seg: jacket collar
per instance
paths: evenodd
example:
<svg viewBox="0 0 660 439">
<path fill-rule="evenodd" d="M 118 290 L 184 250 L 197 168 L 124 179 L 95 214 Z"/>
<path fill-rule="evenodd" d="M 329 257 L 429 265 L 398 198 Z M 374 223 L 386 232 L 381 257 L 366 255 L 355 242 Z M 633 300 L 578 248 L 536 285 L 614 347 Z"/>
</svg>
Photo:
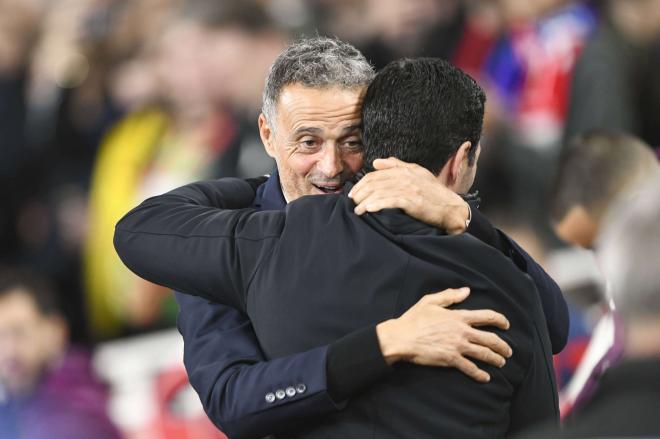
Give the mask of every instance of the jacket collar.
<svg viewBox="0 0 660 439">
<path fill-rule="evenodd" d="M 446 235 L 445 231 L 441 230 L 408 216 L 402 209 L 385 209 L 375 213 L 367 213 L 363 215 L 364 219 L 375 227 L 384 229 L 394 235 L 407 235 L 411 234 L 418 235 Z M 341 194 L 347 196 L 355 183 L 351 182 L 346 182 Z M 356 205 L 351 202 L 350 205 L 353 209 Z M 364 174 L 358 174 L 358 180 Z"/>
<path fill-rule="evenodd" d="M 267 181 L 258 188 L 256 194 L 253 204 L 254 207 L 260 210 L 281 210 L 285 208 L 287 204 L 282 191 L 278 172 L 275 170 L 270 176 Z"/>
<path fill-rule="evenodd" d="M 444 235 L 446 232 L 419 221 L 409 216 L 402 209 L 386 209 L 380 212 L 365 215 L 365 219 L 383 228 L 395 235 L 406 234 L 435 235 Z M 281 210 L 285 208 L 287 204 L 282 191 L 278 172 L 275 170 L 270 176 L 267 181 L 258 188 L 256 194 L 253 206 L 260 210 Z M 354 185 L 365 175 L 365 171 L 363 170 L 356 174 L 354 181 L 350 181 L 346 183 L 342 191 L 343 195 L 347 196 Z M 476 197 L 478 201 L 477 194 L 471 194 L 465 197 L 467 201 L 473 202 Z M 353 202 L 350 206 L 354 207 Z"/>
</svg>

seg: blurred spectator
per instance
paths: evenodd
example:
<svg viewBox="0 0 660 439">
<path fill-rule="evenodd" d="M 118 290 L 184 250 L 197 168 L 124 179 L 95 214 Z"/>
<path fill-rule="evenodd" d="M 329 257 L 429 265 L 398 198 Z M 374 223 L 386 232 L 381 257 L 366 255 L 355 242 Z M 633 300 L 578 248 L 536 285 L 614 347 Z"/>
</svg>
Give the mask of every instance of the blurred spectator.
<svg viewBox="0 0 660 439">
<path fill-rule="evenodd" d="M 465 19 L 465 6 L 462 0 L 381 0 L 337 1 L 319 0 L 321 7 L 319 13 L 321 30 L 324 34 L 337 35 L 354 43 L 371 63 L 378 69 L 383 67 L 392 60 L 403 57 L 427 56 L 448 59 L 452 57 L 461 38 Z"/>
<path fill-rule="evenodd" d="M 604 16 L 594 35 L 586 45 L 573 74 L 566 134 L 567 138 L 593 128 L 603 128 L 620 130 L 634 134 L 654 147 L 660 147 L 660 126 L 657 115 L 660 111 L 660 44 L 660 0 L 607 0 L 604 5 Z"/>
<path fill-rule="evenodd" d="M 608 369 L 601 378 L 599 387 L 592 399 L 575 418 L 568 420 L 563 431 L 549 433 L 547 437 L 583 438 L 604 437 L 660 437 L 660 419 L 657 414 L 660 403 L 660 299 L 660 273 L 656 267 L 660 257 L 660 181 L 656 178 L 647 180 L 645 190 L 639 190 L 636 196 L 629 198 L 614 208 L 606 220 L 598 242 L 598 254 L 610 281 L 610 292 L 625 328 L 625 356 L 622 362 Z"/>
<path fill-rule="evenodd" d="M 48 284 L 39 278 L 35 273 L 5 269 L 0 274 L 0 401 L 0 437 L 37 439 L 44 438 L 118 438 L 119 434 L 106 415 L 107 390 L 91 373 L 89 353 L 69 345 L 67 324 L 57 303 L 56 297 Z"/>
<path fill-rule="evenodd" d="M 86 230 L 86 194 L 91 164 L 96 151 L 97 139 L 112 111 L 103 94 L 104 52 L 99 38 L 104 33 L 103 21 L 92 26 L 90 20 L 105 10 L 101 2 L 89 0 L 80 1 L 60 0 L 56 2 L 1 0 L 0 13 L 7 29 L 17 26 L 28 43 L 18 44 L 22 50 L 15 77 L 13 117 L 3 120 L 17 136 L 2 139 L 3 152 L 17 151 L 2 163 L 12 170 L 3 197 L 9 198 L 8 220 L 4 228 L 9 239 L 3 240 L 2 257 L 6 262 L 26 264 L 50 276 L 63 296 L 63 311 L 70 322 L 72 339 L 83 342 L 87 337 L 82 288 L 80 284 L 80 251 Z M 19 139 L 12 146 L 12 139 Z"/>
<path fill-rule="evenodd" d="M 544 223 L 549 189 L 554 176 L 566 114 L 570 76 L 577 56 L 596 23 L 596 17 L 590 5 L 583 1 L 551 0 L 500 0 L 499 5 L 507 29 L 506 33 L 494 46 L 484 65 L 483 80 L 489 92 L 489 117 L 490 135 L 494 137 L 484 149 L 494 148 L 493 154 L 502 158 L 498 165 L 502 168 L 511 188 L 509 204 L 518 218 L 526 218 L 537 226 Z"/>
<path fill-rule="evenodd" d="M 392 60 L 403 57 L 426 56 L 448 59 L 452 57 L 462 33 L 464 22 L 464 13 L 463 2 L 458 0 L 413 0 L 409 1 L 387 0 L 367 0 L 368 13 L 373 21 L 374 27 L 377 31 L 370 42 L 361 49 L 367 58 L 378 69 L 383 67 Z"/>
<path fill-rule="evenodd" d="M 481 77 L 485 61 L 503 29 L 503 15 L 497 2 L 486 0 L 473 0 L 464 2 L 465 22 L 461 37 L 451 59 L 454 64 L 477 78 Z"/>
<path fill-rule="evenodd" d="M 5 259 L 17 252 L 19 244 L 17 240 L 14 226 L 22 198 L 26 196 L 26 189 L 23 183 L 22 175 L 26 162 L 27 156 L 25 148 L 24 128 L 26 113 L 26 103 L 24 91 L 27 80 L 26 70 L 30 59 L 29 55 L 38 33 L 42 10 L 33 2 L 25 2 L 2 0 L 0 4 L 0 187 L 5 188 L 14 187 L 11 191 L 4 189 L 0 192 L 0 202 L 3 206 L 0 210 L 0 258 Z"/>
<path fill-rule="evenodd" d="M 604 219 L 620 199 L 631 197 L 639 188 L 642 182 L 660 174 L 660 165 L 649 147 L 642 141 L 632 136 L 620 133 L 597 130 L 575 137 L 568 145 L 561 159 L 555 187 L 552 217 L 558 236 L 566 242 L 585 248 L 590 248 L 602 234 Z M 577 327 L 582 322 L 597 320 L 589 344 L 584 346 L 588 332 L 573 333 L 564 352 L 558 356 L 557 363 L 564 368 L 558 371 L 566 376 L 572 372 L 576 373 L 560 395 L 564 416 L 586 402 L 597 387 L 599 375 L 611 364 L 617 361 L 621 352 L 620 328 L 616 314 L 604 296 L 594 295 L 592 290 L 578 289 L 564 290 L 571 310 L 572 327 Z M 606 270 L 603 274 L 607 279 L 610 275 Z M 570 365 L 576 368 L 569 371 Z"/>
<path fill-rule="evenodd" d="M 640 182 L 660 172 L 660 166 L 649 146 L 639 139 L 627 134 L 601 130 L 596 130 L 574 138 L 569 144 L 561 159 L 558 176 L 556 180 L 552 216 L 558 236 L 566 242 L 586 248 L 591 248 L 600 232 L 603 219 L 609 208 L 622 196 L 637 188 Z"/>
<path fill-rule="evenodd" d="M 259 141 L 256 122 L 261 100 L 260 92 L 268 67 L 287 41 L 286 34 L 274 26 L 266 11 L 255 2 L 218 2 L 211 0 L 194 0 L 173 11 L 168 21 L 151 36 L 142 51 L 129 61 L 115 79 L 115 89 L 133 109 L 109 131 L 101 146 L 95 167 L 90 195 L 90 229 L 86 246 L 85 274 L 91 320 L 95 336 L 102 337 L 117 335 L 126 330 L 140 330 L 174 324 L 175 310 L 173 300 L 166 289 L 144 281 L 131 273 L 122 265 L 112 248 L 113 225 L 130 207 L 140 200 L 194 180 L 231 176 L 252 176 L 269 172 L 273 165 Z"/>
</svg>

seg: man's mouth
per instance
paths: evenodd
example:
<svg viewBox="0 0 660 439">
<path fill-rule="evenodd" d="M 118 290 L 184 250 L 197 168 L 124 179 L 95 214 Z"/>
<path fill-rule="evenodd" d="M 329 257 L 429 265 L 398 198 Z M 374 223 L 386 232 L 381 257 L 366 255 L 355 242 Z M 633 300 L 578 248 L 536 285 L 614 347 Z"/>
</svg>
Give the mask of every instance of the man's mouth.
<svg viewBox="0 0 660 439">
<path fill-rule="evenodd" d="M 311 184 L 321 192 L 327 194 L 334 193 L 340 193 L 343 187 L 343 184 L 315 184 L 313 183 Z"/>
</svg>

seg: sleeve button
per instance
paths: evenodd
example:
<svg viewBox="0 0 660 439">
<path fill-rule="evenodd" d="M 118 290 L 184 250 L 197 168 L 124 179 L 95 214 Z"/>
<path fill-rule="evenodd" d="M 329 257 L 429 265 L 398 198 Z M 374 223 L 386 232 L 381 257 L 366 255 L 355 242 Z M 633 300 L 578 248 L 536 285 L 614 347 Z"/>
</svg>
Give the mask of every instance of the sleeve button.
<svg viewBox="0 0 660 439">
<path fill-rule="evenodd" d="M 305 392 L 306 390 L 306 385 L 301 383 L 297 385 L 295 389 L 297 393 L 301 394 Z"/>
<path fill-rule="evenodd" d="M 267 403 L 272 403 L 274 402 L 276 398 L 275 394 L 271 393 L 267 393 L 265 396 L 265 399 Z"/>
</svg>

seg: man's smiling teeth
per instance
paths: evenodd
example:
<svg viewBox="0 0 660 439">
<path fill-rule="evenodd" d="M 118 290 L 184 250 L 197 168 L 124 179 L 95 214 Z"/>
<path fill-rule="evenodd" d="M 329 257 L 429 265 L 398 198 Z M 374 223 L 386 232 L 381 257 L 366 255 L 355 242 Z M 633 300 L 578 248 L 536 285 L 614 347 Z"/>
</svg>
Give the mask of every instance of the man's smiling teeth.
<svg viewBox="0 0 660 439">
<path fill-rule="evenodd" d="M 342 186 L 340 185 L 318 185 L 314 184 L 314 186 L 323 192 L 327 193 L 331 193 L 336 192 L 342 188 Z"/>
</svg>

